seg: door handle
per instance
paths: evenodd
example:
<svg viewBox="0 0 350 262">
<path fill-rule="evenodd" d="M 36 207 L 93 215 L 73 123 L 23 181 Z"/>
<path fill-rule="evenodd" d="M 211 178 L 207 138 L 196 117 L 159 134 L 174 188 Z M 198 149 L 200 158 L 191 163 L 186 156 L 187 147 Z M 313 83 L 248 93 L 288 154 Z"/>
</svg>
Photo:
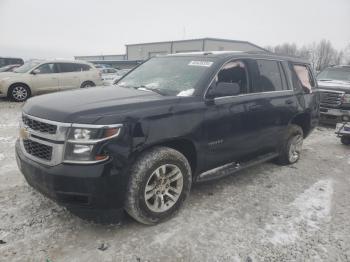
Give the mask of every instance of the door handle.
<svg viewBox="0 0 350 262">
<path fill-rule="evenodd" d="M 293 100 L 289 99 L 288 99 L 284 102 L 287 104 L 292 104 L 293 102 Z"/>
</svg>

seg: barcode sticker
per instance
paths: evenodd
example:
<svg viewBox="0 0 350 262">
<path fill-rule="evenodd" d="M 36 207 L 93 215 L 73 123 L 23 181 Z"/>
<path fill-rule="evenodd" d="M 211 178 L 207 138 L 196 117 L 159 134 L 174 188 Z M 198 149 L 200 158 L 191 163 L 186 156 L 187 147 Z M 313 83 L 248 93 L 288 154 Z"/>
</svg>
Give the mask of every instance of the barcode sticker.
<svg viewBox="0 0 350 262">
<path fill-rule="evenodd" d="M 189 61 L 191 62 L 187 65 L 191 66 L 195 66 L 210 67 L 213 63 L 214 62 L 207 61 Z"/>
</svg>

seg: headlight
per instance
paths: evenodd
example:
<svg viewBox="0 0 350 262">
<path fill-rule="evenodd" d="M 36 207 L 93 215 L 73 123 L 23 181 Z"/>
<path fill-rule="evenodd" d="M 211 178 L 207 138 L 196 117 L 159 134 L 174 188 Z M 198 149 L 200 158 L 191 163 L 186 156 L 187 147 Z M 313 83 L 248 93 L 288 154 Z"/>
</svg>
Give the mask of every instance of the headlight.
<svg viewBox="0 0 350 262">
<path fill-rule="evenodd" d="M 350 104 L 350 94 L 345 94 L 343 97 L 343 98 L 342 102 L 345 103 L 346 103 Z"/>
<path fill-rule="evenodd" d="M 117 137 L 120 133 L 122 125 L 104 126 L 83 125 L 73 124 L 68 133 L 68 137 L 65 149 L 65 162 L 97 162 L 102 161 L 108 159 L 108 155 L 104 154 L 100 149 L 98 145 L 101 142 Z"/>
</svg>

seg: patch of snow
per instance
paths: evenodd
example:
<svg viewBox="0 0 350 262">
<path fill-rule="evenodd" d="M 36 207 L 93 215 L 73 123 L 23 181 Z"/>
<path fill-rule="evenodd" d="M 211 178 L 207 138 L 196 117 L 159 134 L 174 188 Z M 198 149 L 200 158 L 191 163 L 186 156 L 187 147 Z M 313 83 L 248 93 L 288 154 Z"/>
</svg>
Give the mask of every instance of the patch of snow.
<svg viewBox="0 0 350 262">
<path fill-rule="evenodd" d="M 314 231 L 319 229 L 321 224 L 330 220 L 331 203 L 333 192 L 333 183 L 332 179 L 328 179 L 324 180 L 321 180 L 314 184 L 297 197 L 287 208 L 289 214 L 294 214 L 292 215 L 284 215 L 274 218 L 271 224 L 267 224 L 263 233 L 267 235 L 266 239 L 274 245 L 286 245 L 295 242 L 300 237 L 297 230 L 300 223 L 305 223 L 308 231 Z"/>
</svg>

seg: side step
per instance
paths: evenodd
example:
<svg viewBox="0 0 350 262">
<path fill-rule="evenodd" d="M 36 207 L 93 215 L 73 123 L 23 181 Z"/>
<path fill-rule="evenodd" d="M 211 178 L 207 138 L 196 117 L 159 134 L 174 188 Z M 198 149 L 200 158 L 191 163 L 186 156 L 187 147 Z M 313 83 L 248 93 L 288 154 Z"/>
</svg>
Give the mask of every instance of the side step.
<svg viewBox="0 0 350 262">
<path fill-rule="evenodd" d="M 236 162 L 233 162 L 207 171 L 203 173 L 202 173 L 197 177 L 196 182 L 203 182 L 221 178 L 232 174 L 246 168 L 265 162 L 275 158 L 278 157 L 278 153 L 269 153 L 256 158 L 256 159 L 245 162 L 240 163 Z"/>
</svg>

